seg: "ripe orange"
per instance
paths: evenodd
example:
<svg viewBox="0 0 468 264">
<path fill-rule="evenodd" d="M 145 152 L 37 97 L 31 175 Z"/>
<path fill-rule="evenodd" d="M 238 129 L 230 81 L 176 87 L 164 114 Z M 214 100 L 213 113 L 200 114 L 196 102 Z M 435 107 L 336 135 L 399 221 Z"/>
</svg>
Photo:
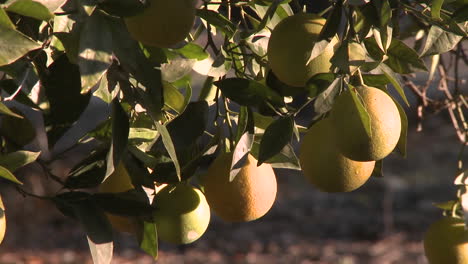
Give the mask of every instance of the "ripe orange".
<svg viewBox="0 0 468 264">
<path fill-rule="evenodd" d="M 320 190 L 326 192 L 350 192 L 360 187 L 368 180 L 371 175 L 375 165 L 375 161 L 361 162 L 351 160 L 342 155 L 334 140 L 332 134 L 334 133 L 329 119 L 325 119 L 319 121 L 310 128 L 304 137 L 301 143 L 300 152 L 299 156 L 303 173 L 310 183 L 311 183 Z"/>
<path fill-rule="evenodd" d="M 230 167 L 232 159 L 232 153 L 223 153 L 216 158 L 209 168 L 203 180 L 204 189 L 207 200 L 210 206 L 216 214 L 226 221 L 235 222 L 242 222 L 251 221 L 259 218 L 266 214 L 270 209 L 275 201 L 277 189 L 277 184 L 275 175 L 271 165 L 264 163 L 257 167 L 257 161 L 252 155 L 248 154 L 247 160 L 232 182 L 229 181 Z"/>
</svg>

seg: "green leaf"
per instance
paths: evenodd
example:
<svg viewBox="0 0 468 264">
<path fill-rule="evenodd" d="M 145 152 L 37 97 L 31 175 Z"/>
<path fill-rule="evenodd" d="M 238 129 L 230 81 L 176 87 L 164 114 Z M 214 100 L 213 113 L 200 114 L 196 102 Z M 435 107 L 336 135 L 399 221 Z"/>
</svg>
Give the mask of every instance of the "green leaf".
<svg viewBox="0 0 468 264">
<path fill-rule="evenodd" d="M 163 88 L 161 75 L 161 71 L 153 67 L 155 64 L 148 59 L 140 48 L 138 42 L 131 37 L 125 25 L 120 19 L 108 19 L 112 33 L 113 46 L 115 55 L 124 69 L 131 73 L 138 82 L 145 86 L 145 90 L 138 88 L 137 90 L 143 100 L 140 102 L 154 120 L 162 120 L 162 109 L 164 105 L 163 94 Z"/>
<path fill-rule="evenodd" d="M 362 77 L 365 85 L 373 87 L 384 87 L 391 82 L 390 81 L 384 74 L 383 74 L 363 74 Z M 356 78 L 358 79 L 357 75 Z"/>
<path fill-rule="evenodd" d="M 384 53 L 377 43 L 375 39 L 376 38 L 371 37 L 364 39 L 364 42 L 366 49 L 371 57 L 377 61 L 382 61 L 384 57 L 385 54 Z"/>
<path fill-rule="evenodd" d="M 336 75 L 333 73 L 318 73 L 320 74 L 316 74 L 309 79 L 306 84 L 306 88 L 308 89 L 309 93 L 309 97 L 313 98 L 314 97 L 318 95 L 328 88 L 331 84 L 336 78 Z"/>
<path fill-rule="evenodd" d="M 187 148 L 190 144 L 194 143 L 200 136 L 202 136 L 206 126 L 208 115 L 208 104 L 204 101 L 190 102 L 183 113 L 174 119 L 167 125 L 167 129 L 170 135 L 174 146 L 178 153 L 183 150 Z"/>
<path fill-rule="evenodd" d="M 113 193 L 106 193 L 102 192 L 93 194 L 91 199 L 97 206 L 105 211 L 114 215 L 117 215 L 133 217 L 151 217 L 154 209 L 150 204 L 146 193 L 142 190 L 133 189 L 125 192 Z"/>
<path fill-rule="evenodd" d="M 70 62 L 68 58 L 65 54 L 62 54 L 49 66 L 47 70 L 40 74 L 43 87 L 50 104 L 50 109 L 49 122 L 54 125 L 62 127 L 70 125 L 78 119 L 88 104 L 91 96 L 90 94 L 85 95 L 81 94 L 81 87 L 80 74 L 78 66 Z"/>
<path fill-rule="evenodd" d="M 163 82 L 163 86 L 164 102 L 166 107 L 173 110 L 178 113 L 182 113 L 184 110 L 186 106 L 185 98 L 183 94 L 179 92 L 179 91 L 175 86 L 170 83 L 166 82 Z"/>
<path fill-rule="evenodd" d="M 0 27 L 4 27 L 10 29 L 15 30 L 15 26 L 9 17 L 5 10 L 6 9 L 0 8 Z"/>
<path fill-rule="evenodd" d="M 237 143 L 233 151 L 232 152 L 232 158 L 229 181 L 232 182 L 240 171 L 247 160 L 248 155 L 252 147 L 254 140 L 254 136 L 251 132 L 247 131 L 241 137 Z"/>
<path fill-rule="evenodd" d="M 398 73 L 403 74 L 407 74 L 416 72 L 427 71 L 427 69 L 423 61 L 416 52 L 401 41 L 397 39 L 393 39 L 391 44 L 387 52 L 388 59 L 385 62 L 391 69 Z"/>
<path fill-rule="evenodd" d="M 223 94 L 228 98 L 243 106 L 257 106 L 267 101 L 276 106 L 281 106 L 284 104 L 281 96 L 270 88 L 258 82 L 251 80 L 239 78 L 228 78 L 213 83 L 220 88 Z"/>
<path fill-rule="evenodd" d="M 360 39 L 364 39 L 368 34 L 370 30 L 373 25 L 377 25 L 381 22 L 379 22 L 379 18 L 375 9 L 372 5 L 363 5 L 365 6 L 356 7 L 355 10 L 355 17 L 354 30 L 357 32 Z"/>
<path fill-rule="evenodd" d="M 350 68 L 349 57 L 348 43 L 347 41 L 343 41 L 334 54 L 330 60 L 333 66 L 334 67 L 338 68 L 340 72 L 346 73 L 350 74 L 349 66 Z"/>
<path fill-rule="evenodd" d="M 203 60 L 209 57 L 209 54 L 200 46 L 194 43 L 190 42 L 181 48 L 174 50 L 184 56 L 186 58 L 199 60 L 197 61 Z"/>
<path fill-rule="evenodd" d="M 388 0 L 373 0 L 372 2 L 376 8 L 379 15 L 380 21 L 380 27 L 381 29 L 385 29 L 389 23 L 391 19 L 392 15 L 392 12 L 390 4 Z"/>
<path fill-rule="evenodd" d="M 106 170 L 106 165 L 103 160 L 99 160 L 88 164 L 79 166 L 73 169 L 69 176 L 67 178 L 65 182 L 64 187 L 71 189 L 93 188 L 98 186 L 104 179 L 105 174 Z"/>
<path fill-rule="evenodd" d="M 0 114 L 4 114 L 9 116 L 18 118 L 22 119 L 23 117 L 20 115 L 19 115 L 12 111 L 5 105 L 1 102 L 0 103 Z"/>
<path fill-rule="evenodd" d="M 431 26 L 430 30 L 429 30 L 423 51 L 421 53 L 421 57 L 444 53 L 449 51 L 455 48 L 457 44 L 461 41 L 463 37 L 443 30 L 443 29 L 437 26 Z"/>
<path fill-rule="evenodd" d="M 400 115 L 401 125 L 401 131 L 398 143 L 397 142 L 396 150 L 402 157 L 406 158 L 407 152 L 407 139 L 408 123 L 408 119 L 405 111 L 401 105 L 392 97 L 398 109 Z"/>
<path fill-rule="evenodd" d="M 213 10 L 201 9 L 197 9 L 196 11 L 196 15 L 201 18 L 205 20 L 210 25 L 215 27 L 222 32 L 229 38 L 233 37 L 234 33 L 236 32 L 237 28 L 231 21 L 218 12 L 212 11 Z"/>
<path fill-rule="evenodd" d="M 298 159 L 291 144 L 287 144 L 278 154 L 271 158 L 266 161 L 266 163 L 270 164 L 273 168 L 284 169 L 301 170 L 300 164 Z M 251 153 L 253 156 L 258 158 L 258 155 L 261 138 L 256 135 L 256 139 L 251 149 Z"/>
<path fill-rule="evenodd" d="M 387 66 L 385 64 L 381 64 L 380 66 L 379 64 L 379 68 L 382 72 L 388 79 L 392 84 L 395 89 L 396 89 L 398 93 L 407 105 L 408 106 L 409 106 L 409 102 L 407 98 L 406 97 L 403 87 L 400 84 L 399 78 L 392 69 L 391 69 Z"/>
<path fill-rule="evenodd" d="M 118 165 L 127 148 L 129 132 L 129 119 L 126 113 L 120 104 L 117 99 L 114 99 L 112 106 L 112 134 L 111 145 L 108 153 L 106 158 L 107 162 L 107 166 L 106 170 L 105 179 L 113 173 L 115 169 Z"/>
<path fill-rule="evenodd" d="M 129 143 L 134 144 L 139 144 L 143 142 L 149 142 L 154 140 L 158 135 L 157 131 L 153 129 L 145 128 L 139 128 L 131 127 L 129 131 L 129 137 L 128 135 Z"/>
<path fill-rule="evenodd" d="M 111 64 L 112 60 L 112 55 L 113 43 L 111 31 L 105 17 L 98 12 L 94 12 L 93 15 L 87 18 L 82 30 L 81 33 L 79 45 L 78 64 L 80 69 L 82 90 L 81 93 L 88 93 L 93 86 L 96 85 L 105 73 Z"/>
<path fill-rule="evenodd" d="M 316 113 L 321 114 L 328 112 L 332 108 L 335 98 L 335 97 L 339 92 L 341 89 L 342 84 L 342 80 L 340 78 L 336 78 L 324 91 L 320 93 L 315 101 L 313 106 Z"/>
<path fill-rule="evenodd" d="M 21 118 L 14 117 L 10 116 L 4 116 L 1 120 L 0 131 L 0 135 L 4 137 L 8 141 L 10 141 L 19 146 L 23 146 L 29 144 L 35 138 L 36 134 L 35 128 L 34 128 L 29 119 L 25 117 Z M 11 109 L 16 113 L 21 113 L 17 109 L 13 108 Z"/>
<path fill-rule="evenodd" d="M 351 85 L 349 85 L 349 95 L 350 95 L 359 114 L 360 120 L 364 129 L 365 129 L 367 135 L 370 139 L 372 137 L 371 122 L 369 114 L 363 103 L 357 90 Z"/>
<path fill-rule="evenodd" d="M 9 170 L 4 167 L 0 166 L 0 177 L 1 177 L 14 183 L 22 185 L 23 183 L 16 178 Z"/>
<path fill-rule="evenodd" d="M 7 3 L 6 8 L 7 11 L 19 14 L 27 17 L 31 17 L 36 19 L 41 20 L 47 21 L 53 18 L 54 16 L 46 6 L 41 3 L 37 1 L 29 0 L 16 0 Z"/>
<path fill-rule="evenodd" d="M 246 130 L 248 121 L 248 108 L 244 106 L 241 106 L 239 113 L 237 124 L 237 131 L 235 137 L 234 142 L 238 142 Z"/>
<path fill-rule="evenodd" d="M 104 212 L 88 199 L 73 203 L 72 208 L 74 214 L 82 225 L 86 232 L 89 246 L 93 261 L 96 264 L 110 264 L 113 254 L 113 234 L 111 226 Z"/>
<path fill-rule="evenodd" d="M 292 138 L 293 132 L 294 120 L 290 117 L 281 117 L 268 126 L 261 140 L 259 149 L 258 160 L 257 166 L 259 166 L 267 160 L 273 157 L 279 153 L 286 145 L 290 143 Z"/>
<path fill-rule="evenodd" d="M 34 41 L 27 36 L 11 28 L 7 27 L 0 26 L 0 66 L 6 65 L 12 63 L 27 54 L 29 52 L 41 48 L 40 44 Z"/>
<path fill-rule="evenodd" d="M 142 12 L 147 7 L 149 2 L 142 1 L 136 0 L 105 0 L 98 2 L 99 7 L 106 11 L 106 13 L 117 16 L 124 17 L 133 16 L 137 15 Z"/>
<path fill-rule="evenodd" d="M 0 155 L 0 166 L 2 166 L 8 170 L 13 172 L 22 167 L 33 162 L 39 157 L 40 153 L 41 152 L 37 152 L 25 151 L 21 150 L 3 155 Z"/>
<path fill-rule="evenodd" d="M 329 14 L 327 18 L 326 22 L 320 33 L 318 40 L 329 39 L 333 38 L 334 36 L 338 34 L 338 32 L 343 11 L 342 8 L 342 1 L 337 1 L 339 2 L 336 2 L 332 10 Z"/>
<path fill-rule="evenodd" d="M 379 160 L 375 162 L 375 164 L 374 169 L 371 175 L 373 177 L 381 178 L 384 177 L 383 170 L 383 160 Z"/>
<path fill-rule="evenodd" d="M 158 131 L 161 135 L 162 139 L 162 141 L 171 159 L 175 167 L 176 173 L 177 176 L 179 181 L 181 181 L 181 170 L 179 162 L 177 156 L 174 144 L 173 143 L 171 136 L 169 133 L 167 128 L 163 125 L 158 122 L 155 122 Z"/>
<path fill-rule="evenodd" d="M 444 0 L 432 0 L 431 7 L 431 15 L 432 19 L 436 20 L 440 20 L 441 18 L 441 9 L 444 2 Z"/>
<path fill-rule="evenodd" d="M 157 260 L 158 256 L 158 241 L 157 228 L 155 223 L 145 221 L 143 224 L 143 232 L 139 244 L 141 249 L 151 256 L 152 256 L 154 260 Z"/>
</svg>

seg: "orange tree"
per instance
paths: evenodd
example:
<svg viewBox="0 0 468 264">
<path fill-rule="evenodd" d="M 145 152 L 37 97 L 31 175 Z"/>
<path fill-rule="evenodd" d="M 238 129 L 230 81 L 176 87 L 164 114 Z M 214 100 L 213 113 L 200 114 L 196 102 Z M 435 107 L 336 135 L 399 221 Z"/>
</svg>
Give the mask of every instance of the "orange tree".
<svg viewBox="0 0 468 264">
<path fill-rule="evenodd" d="M 110 263 L 113 250 L 112 227 L 134 234 L 142 249 L 156 258 L 158 250 L 158 232 L 169 241 L 193 242 L 206 230 L 210 215 L 209 204 L 214 212 L 236 221 L 250 221 L 266 214 L 275 200 L 276 184 L 272 168 L 301 169 L 314 186 L 325 192 L 352 191 L 362 185 L 372 175 L 381 177 L 383 160 L 391 151 L 406 156 L 407 119 L 403 106 L 410 106 L 405 93 L 416 95 L 412 108 L 417 108 L 419 130 L 426 114 L 448 111 L 462 147 L 460 158 L 466 145 L 467 123 L 465 117 L 467 105 L 466 86 L 459 69 L 468 61 L 463 45 L 467 35 L 468 4 L 463 0 L 429 0 L 425 1 L 363 0 L 308 1 L 290 0 L 221 0 L 217 1 L 167 0 L 67 0 L 8 0 L 0 4 L 0 118 L 0 173 L 2 186 L 8 184 L 25 195 L 50 201 L 66 216 L 76 219 L 83 227 L 95 263 Z M 27 189 L 15 172 L 29 163 L 39 163 L 52 186 L 46 194 L 36 194 Z M 446 215 L 460 219 L 466 209 L 464 166 L 461 158 L 456 183 L 459 187 L 458 199 L 440 205 Z M 63 173 L 54 173 L 54 162 L 84 145 L 92 150 Z M 8 205 L 0 202 L 0 242 L 3 238 L 8 216 Z M 414 82 L 415 74 L 422 72 L 428 76 L 424 82 Z M 301 142 L 301 157 L 297 158 L 293 145 Z M 267 182 L 256 179 L 259 174 L 268 178 Z M 308 139 L 303 141 L 300 134 L 305 132 Z M 219 156 L 216 165 L 206 169 Z"/>
</svg>

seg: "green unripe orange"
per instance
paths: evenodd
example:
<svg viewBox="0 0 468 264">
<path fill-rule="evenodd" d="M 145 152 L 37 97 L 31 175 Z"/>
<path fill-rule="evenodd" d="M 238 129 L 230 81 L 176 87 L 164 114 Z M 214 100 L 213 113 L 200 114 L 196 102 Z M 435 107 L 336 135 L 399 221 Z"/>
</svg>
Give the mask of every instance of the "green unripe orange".
<svg viewBox="0 0 468 264">
<path fill-rule="evenodd" d="M 179 184 L 168 185 L 159 191 L 156 195 L 153 202 L 156 208 L 154 215 L 155 222 L 157 227 L 157 233 L 159 238 L 164 241 L 176 244 L 186 244 L 191 243 L 200 238 L 206 230 L 210 221 L 210 208 L 203 193 L 199 190 L 186 183 L 177 183 Z"/>
<path fill-rule="evenodd" d="M 276 178 L 273 170 L 270 164 L 264 163 L 257 167 L 257 160 L 250 154 L 233 181 L 229 182 L 230 169 L 232 158 L 232 153 L 224 153 L 219 155 L 209 168 L 203 180 L 204 190 L 207 200 L 214 212 L 225 221 L 232 222 L 243 222 L 252 221 L 261 217 L 267 213 L 271 208 L 276 198 L 277 186 Z"/>
<path fill-rule="evenodd" d="M 399 111 L 395 103 L 391 97 L 383 91 L 377 88 L 371 87 L 357 87 L 348 90 L 339 95 L 336 100 L 331 111 L 331 120 L 335 131 L 340 131 L 340 133 L 335 133 L 339 148 L 344 155 L 352 160 L 363 161 L 381 160 L 393 151 L 399 141 L 401 129 L 401 123 Z M 355 93 L 361 100 L 370 118 L 371 132 L 371 136 L 369 137 L 361 121 L 359 113 L 352 97 L 351 92 Z"/>
<path fill-rule="evenodd" d="M 330 60 L 334 53 L 333 45 L 329 45 L 322 53 L 307 64 L 311 55 L 312 49 L 326 21 L 318 15 L 306 13 L 299 13 L 282 20 L 273 30 L 270 37 L 267 52 L 269 64 L 272 70 L 279 80 L 291 86 L 298 87 L 303 87 L 310 78 L 316 74 L 329 72 L 331 65 Z M 332 42 L 336 43 L 337 39 L 333 38 Z"/>
<path fill-rule="evenodd" d="M 159 47 L 169 47 L 185 39 L 194 24 L 196 7 L 193 0 L 149 0 L 149 6 L 141 13 L 135 16 L 125 18 L 125 22 L 129 31 L 133 38 L 147 45 Z"/>
<path fill-rule="evenodd" d="M 332 135 L 334 132 L 329 119 L 324 119 L 316 123 L 308 130 L 301 143 L 299 156 L 301 164 L 302 171 L 307 180 L 321 191 L 333 193 L 336 192 L 350 192 L 360 187 L 368 180 L 371 175 L 375 165 L 375 161 L 364 162 L 354 161 L 347 158 L 341 154 L 336 144 Z"/>
<path fill-rule="evenodd" d="M 464 264 L 468 263 L 468 232 L 466 229 L 463 219 L 451 217 L 443 217 L 431 225 L 428 229 L 424 238 L 424 248 L 425 254 L 430 264 Z"/>
</svg>

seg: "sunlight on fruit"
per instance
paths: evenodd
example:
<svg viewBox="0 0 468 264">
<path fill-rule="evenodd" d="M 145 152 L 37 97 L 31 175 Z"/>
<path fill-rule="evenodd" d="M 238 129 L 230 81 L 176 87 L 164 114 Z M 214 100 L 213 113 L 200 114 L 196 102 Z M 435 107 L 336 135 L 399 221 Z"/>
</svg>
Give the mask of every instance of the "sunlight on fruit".
<svg viewBox="0 0 468 264">
<path fill-rule="evenodd" d="M 375 161 L 361 162 L 351 160 L 342 155 L 337 147 L 332 135 L 334 133 L 329 119 L 325 119 L 316 123 L 308 130 L 301 143 L 300 152 L 299 156 L 303 173 L 309 182 L 322 191 L 327 192 L 347 192 L 355 190 L 364 184 L 370 177 L 374 168 Z"/>
<path fill-rule="evenodd" d="M 274 203 L 276 198 L 277 186 L 276 177 L 270 164 L 264 163 L 257 168 L 257 161 L 253 156 L 249 154 L 246 162 L 232 182 L 229 182 L 230 167 L 232 159 L 232 153 L 224 153 L 219 155 L 216 159 L 210 166 L 207 173 L 203 179 L 203 184 L 206 197 L 208 202 L 215 213 L 225 221 L 236 222 L 242 222 L 251 221 L 260 218 L 268 212 Z"/>
<path fill-rule="evenodd" d="M 329 72 L 331 65 L 330 60 L 334 52 L 333 44 L 337 41 L 334 37 L 331 45 L 328 46 L 324 52 L 314 59 L 308 64 L 312 49 L 326 21 L 317 15 L 305 13 L 299 13 L 282 20 L 273 30 L 269 41 L 267 53 L 270 67 L 279 80 L 291 86 L 300 87 L 304 86 L 310 77 L 316 74 L 321 73 Z"/>
<path fill-rule="evenodd" d="M 0 244 L 1 244 L 5 236 L 6 230 L 6 220 L 5 209 L 1 196 L 0 197 Z"/>
<path fill-rule="evenodd" d="M 158 237 L 164 241 L 176 244 L 189 244 L 200 238 L 205 233 L 210 221 L 210 208 L 203 193 L 198 189 L 193 187 L 187 183 L 180 183 L 173 185 L 168 185 L 162 189 L 157 193 L 153 202 L 156 208 L 154 215 L 157 228 Z"/>
<path fill-rule="evenodd" d="M 361 99 L 370 117 L 371 129 L 371 137 L 369 138 L 360 120 L 360 116 L 350 93 L 350 90 L 345 91 L 337 97 L 331 112 L 331 119 L 335 130 L 341 132 L 336 134 L 336 139 L 343 155 L 353 160 L 360 161 L 364 161 L 381 160 L 391 153 L 395 148 L 399 140 L 401 129 L 401 122 L 398 109 L 391 97 L 381 90 L 373 87 L 356 87 L 356 91 Z"/>
<path fill-rule="evenodd" d="M 468 263 L 468 231 L 466 230 L 464 221 L 460 218 L 448 217 L 443 217 L 431 225 L 426 232 L 424 239 L 424 246 L 425 254 L 430 264 L 464 264 Z"/>
<path fill-rule="evenodd" d="M 159 47 L 169 47 L 185 39 L 187 35 L 190 31 L 194 23 L 195 17 L 195 3 L 191 0 L 149 0 L 149 6 L 141 13 L 132 17 L 125 18 L 125 20 L 128 30 L 135 39 L 147 45 Z"/>
</svg>

